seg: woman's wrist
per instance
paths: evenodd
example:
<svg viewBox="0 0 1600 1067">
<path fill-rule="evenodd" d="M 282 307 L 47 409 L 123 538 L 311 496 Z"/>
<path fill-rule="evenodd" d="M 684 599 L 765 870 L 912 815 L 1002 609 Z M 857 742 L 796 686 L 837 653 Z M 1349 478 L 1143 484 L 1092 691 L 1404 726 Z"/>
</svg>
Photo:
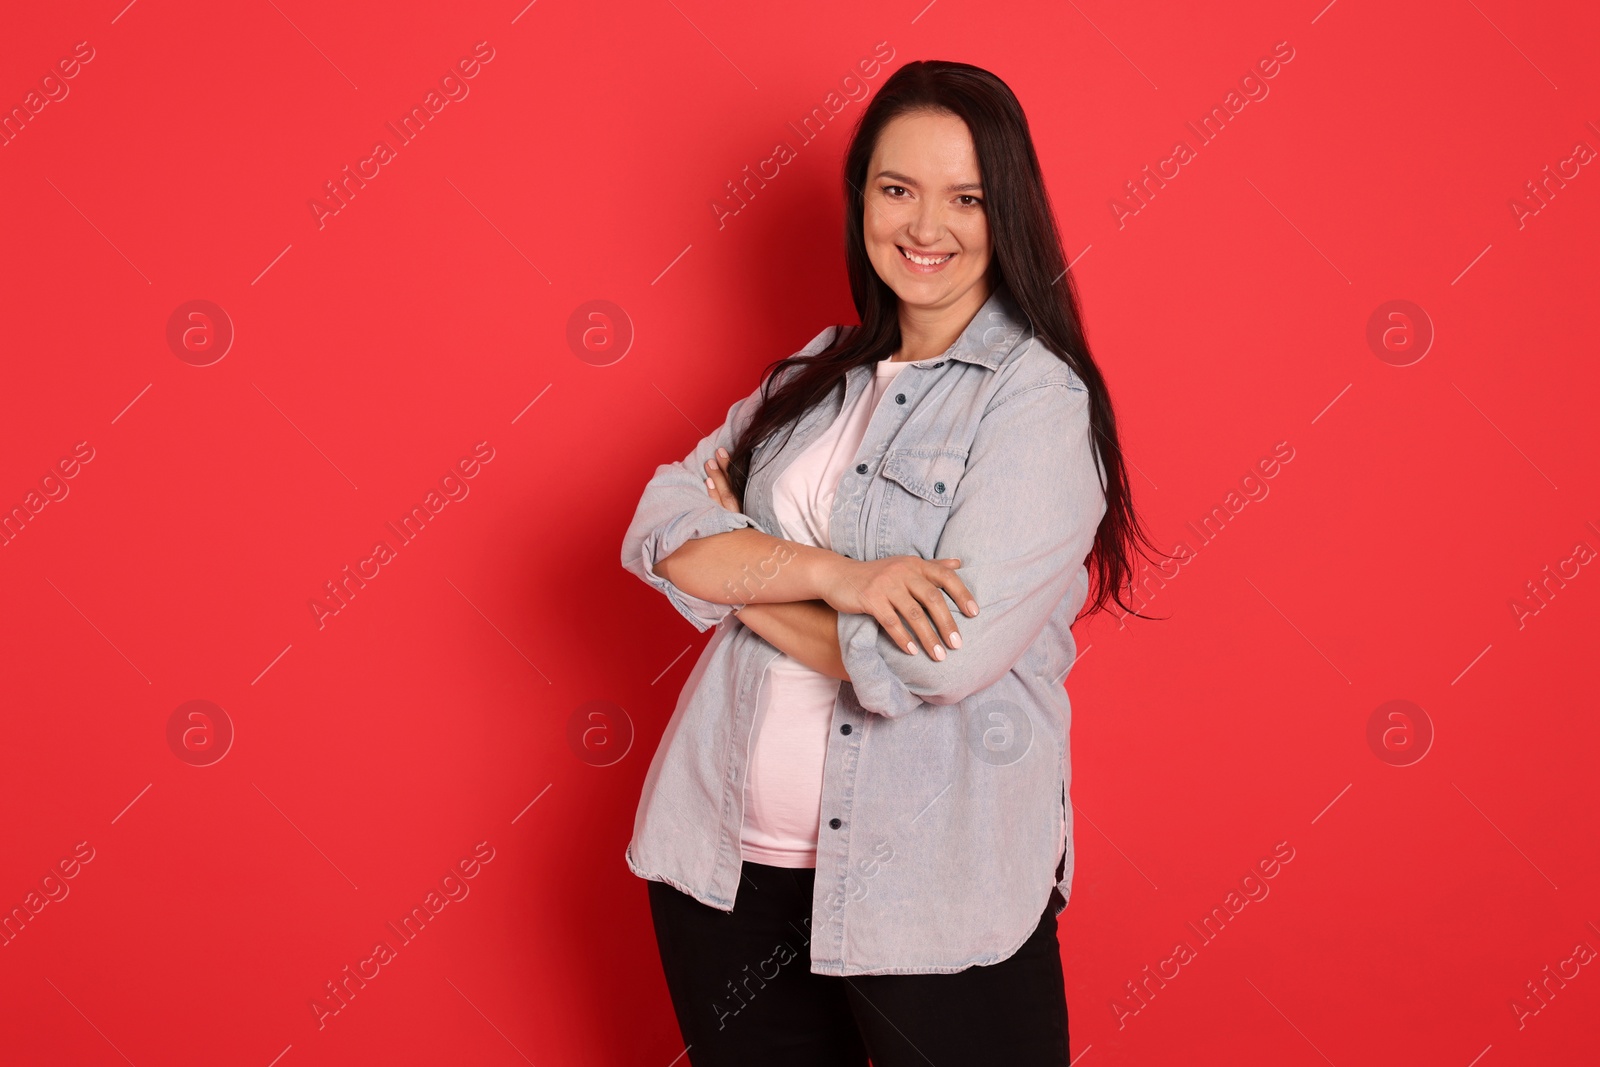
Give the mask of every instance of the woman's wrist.
<svg viewBox="0 0 1600 1067">
<path fill-rule="evenodd" d="M 840 566 L 848 560 L 840 554 L 820 548 L 802 554 L 799 562 L 802 568 L 802 584 L 808 595 L 802 599 L 828 601 L 827 593 L 837 581 Z"/>
</svg>

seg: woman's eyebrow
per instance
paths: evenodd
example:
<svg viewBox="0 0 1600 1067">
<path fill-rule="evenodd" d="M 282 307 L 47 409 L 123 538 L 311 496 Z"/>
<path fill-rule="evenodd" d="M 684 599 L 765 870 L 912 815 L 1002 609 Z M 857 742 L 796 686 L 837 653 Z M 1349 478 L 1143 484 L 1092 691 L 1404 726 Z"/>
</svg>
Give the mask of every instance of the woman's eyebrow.
<svg viewBox="0 0 1600 1067">
<path fill-rule="evenodd" d="M 877 173 L 873 180 L 888 178 L 910 186 L 918 186 L 917 182 L 912 178 L 892 171 L 884 170 Z M 980 182 L 968 182 L 970 183 L 953 184 L 946 187 L 946 191 L 951 192 L 983 189 Z"/>
</svg>

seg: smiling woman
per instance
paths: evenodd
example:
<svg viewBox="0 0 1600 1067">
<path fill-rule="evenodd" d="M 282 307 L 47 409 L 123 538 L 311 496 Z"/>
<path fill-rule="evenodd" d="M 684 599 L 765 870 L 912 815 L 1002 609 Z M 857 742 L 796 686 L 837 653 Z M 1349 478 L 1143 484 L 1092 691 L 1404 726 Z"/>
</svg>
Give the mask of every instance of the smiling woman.
<svg viewBox="0 0 1600 1067">
<path fill-rule="evenodd" d="M 976 157 L 966 124 L 950 112 L 910 112 L 886 126 L 873 158 L 863 220 L 867 255 L 881 278 L 907 279 L 905 287 L 888 282 L 908 305 L 911 337 L 903 327 L 902 350 L 891 359 L 913 360 L 939 354 L 951 340 L 937 333 L 930 336 L 927 327 L 943 321 L 954 294 L 964 294 L 972 312 L 987 297 L 990 239 Z"/>
<path fill-rule="evenodd" d="M 647 887 L 663 968 L 692 1065 L 792 1063 L 901 1067 L 938 1048 L 942 1063 L 1068 1064 L 1070 1056 L 1056 919 L 1070 894 L 1073 864 L 1067 740 L 1070 706 L 1060 684 L 1076 656 L 1072 622 L 1126 596 L 1135 548 L 1149 544 L 1133 512 L 1108 391 L 1084 339 L 1072 286 L 1022 109 L 1002 80 L 971 64 L 919 60 L 897 70 L 863 112 L 844 159 L 845 258 L 860 325 L 829 325 L 769 373 L 685 459 L 656 468 L 622 543 L 622 563 L 702 631 L 715 626 L 652 759 L 625 859 Z M 810 965 L 749 971 L 801 934 Z M 748 979 L 751 996 L 730 1007 L 727 994 Z"/>
</svg>

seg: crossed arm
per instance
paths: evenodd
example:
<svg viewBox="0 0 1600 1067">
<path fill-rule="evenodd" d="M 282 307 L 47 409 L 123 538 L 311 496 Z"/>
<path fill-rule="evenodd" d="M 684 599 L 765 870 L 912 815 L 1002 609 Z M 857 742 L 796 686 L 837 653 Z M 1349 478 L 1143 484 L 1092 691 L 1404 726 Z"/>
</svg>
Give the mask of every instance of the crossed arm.
<svg viewBox="0 0 1600 1067">
<path fill-rule="evenodd" d="M 843 663 L 838 634 L 838 612 L 824 601 L 818 600 L 748 604 L 735 612 L 741 622 L 767 641 L 803 664 L 825 675 L 842 680 L 850 680 Z"/>
<path fill-rule="evenodd" d="M 703 633 L 740 606 L 740 620 L 782 650 L 828 676 L 846 675 L 863 709 L 895 719 L 928 704 L 950 706 L 971 696 L 1013 669 L 1075 583 L 1081 581 L 1106 504 L 1104 476 L 1091 440 L 1088 390 L 1071 375 L 1052 373 L 994 405 L 981 421 L 931 561 L 907 554 L 866 561 L 771 536 L 717 489 L 717 459 L 758 398 L 756 393 L 734 404 L 722 429 L 704 438 L 684 462 L 660 465 L 623 539 L 622 565 L 664 595 Z M 964 613 L 958 637 L 948 600 Z M 943 633 L 962 652 L 946 653 L 939 643 Z"/>
<path fill-rule="evenodd" d="M 724 552 L 757 553 L 757 559 L 776 560 L 776 581 L 761 581 L 763 586 L 782 585 L 767 592 L 777 595 L 803 590 L 811 573 L 829 551 L 785 542 L 770 546 L 764 542 L 779 540 L 746 528 L 690 541 L 656 564 L 656 572 L 681 587 L 693 591 L 699 577 L 707 573 L 726 573 L 733 568 Z M 743 624 L 786 654 L 826 676 L 848 681 L 838 636 L 838 612 L 822 599 L 806 599 L 746 603 L 734 612 Z M 727 510 L 738 512 L 742 504 L 732 492 L 720 462 L 726 452 L 721 450 L 707 465 L 709 497 Z M 783 576 L 786 562 L 800 562 L 799 572 L 792 568 Z"/>
</svg>

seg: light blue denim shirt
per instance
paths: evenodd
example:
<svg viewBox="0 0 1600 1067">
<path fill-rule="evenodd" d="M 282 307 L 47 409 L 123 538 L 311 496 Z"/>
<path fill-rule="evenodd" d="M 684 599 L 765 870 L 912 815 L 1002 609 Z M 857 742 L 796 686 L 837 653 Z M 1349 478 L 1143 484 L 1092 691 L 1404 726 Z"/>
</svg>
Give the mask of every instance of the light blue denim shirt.
<svg viewBox="0 0 1600 1067">
<path fill-rule="evenodd" d="M 894 377 L 836 491 L 829 520 L 833 551 L 862 561 L 897 555 L 962 559 L 958 572 L 980 605 L 974 618 L 949 605 L 963 642 L 942 661 L 898 649 L 870 614 L 839 614 L 838 635 L 849 682 L 840 683 L 825 759 L 809 947 L 811 972 L 822 974 L 945 973 L 1002 961 L 1021 947 L 1053 900 L 1057 915 L 1068 900 L 1074 867 L 1068 748 L 1070 705 L 1062 683 L 1077 652 L 1070 626 L 1087 595 L 1086 559 L 1105 509 L 1104 484 L 1091 447 L 1087 391 L 1070 367 L 1040 343 L 1004 287 L 997 288 L 945 354 L 913 363 Z M 699 631 L 715 628 L 678 699 L 647 773 L 626 860 L 634 875 L 665 882 L 715 908 L 731 910 L 740 891 L 744 785 L 760 688 L 778 649 L 740 622 L 732 607 L 688 595 L 654 572 L 654 564 L 689 540 L 749 526 L 782 537 L 772 506 L 773 480 L 869 384 L 873 367 L 851 368 L 842 387 L 802 416 L 786 446 L 783 430 L 757 447 L 740 513 L 720 508 L 705 491 L 704 463 L 752 418 L 760 389 L 732 404 L 724 423 L 681 461 L 660 465 L 646 487 L 622 543 L 622 565 L 666 597 Z M 830 325 L 801 350 L 814 355 L 846 327 Z"/>
</svg>

